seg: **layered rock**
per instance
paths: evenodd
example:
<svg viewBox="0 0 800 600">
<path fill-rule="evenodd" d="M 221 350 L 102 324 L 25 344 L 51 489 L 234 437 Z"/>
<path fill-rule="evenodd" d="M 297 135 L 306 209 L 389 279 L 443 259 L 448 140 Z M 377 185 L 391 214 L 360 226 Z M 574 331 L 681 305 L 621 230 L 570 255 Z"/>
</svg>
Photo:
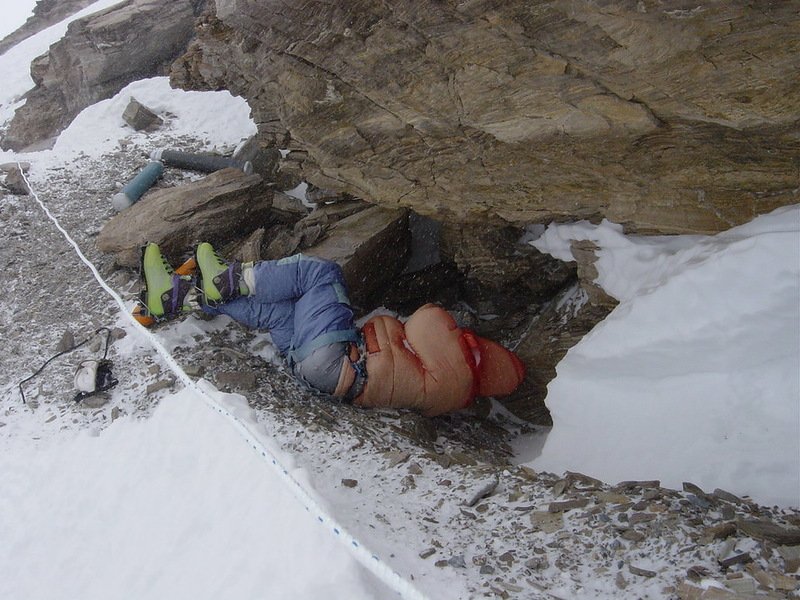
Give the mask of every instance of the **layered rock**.
<svg viewBox="0 0 800 600">
<path fill-rule="evenodd" d="M 206 20 L 201 35 L 171 73 L 174 84 L 191 89 L 227 89 L 248 99 L 262 135 L 272 135 L 276 144 L 294 143 L 308 153 L 303 172 L 309 181 L 392 206 L 408 206 L 425 215 L 461 223 L 493 221 L 520 224 L 565 219 L 606 217 L 638 232 L 715 232 L 749 220 L 756 214 L 798 201 L 800 82 L 797 47 L 800 40 L 800 16 L 791 3 L 709 2 L 598 2 L 577 4 L 564 0 L 541 3 L 490 0 L 469 2 L 346 0 L 276 3 L 263 0 L 216 0 L 217 17 Z"/>
<path fill-rule="evenodd" d="M 515 342 L 514 348 L 526 366 L 527 372 L 524 382 L 512 396 L 504 400 L 504 404 L 517 416 L 539 424 L 548 424 L 552 422 L 544 402 L 548 383 L 556 377 L 556 367 L 569 349 L 580 341 L 596 324 L 604 319 L 617 304 L 616 300 L 604 292 L 595 282 L 598 276 L 595 266 L 597 247 L 591 242 L 582 241 L 572 243 L 572 253 L 575 259 L 576 279 L 570 281 L 523 326 Z"/>
<path fill-rule="evenodd" d="M 55 136 L 68 125 L 81 110 L 101 100 L 111 97 L 132 81 L 165 74 L 173 60 L 183 52 L 193 35 L 195 17 L 205 4 L 205 0 L 127 0 L 105 10 L 71 23 L 64 38 L 53 45 L 48 52 L 34 60 L 30 71 L 36 87 L 27 94 L 27 103 L 18 110 L 2 142 L 2 148 L 19 150 L 37 141 Z"/>
<path fill-rule="evenodd" d="M 372 310 L 375 300 L 397 277 L 407 264 L 410 237 L 408 211 L 387 209 L 362 203 L 348 202 L 321 207 L 299 220 L 293 220 L 286 212 L 286 198 L 278 192 L 274 194 L 271 215 L 275 225 L 258 229 L 244 239 L 225 248 L 222 253 L 245 262 L 283 258 L 300 252 L 308 255 L 335 261 L 341 266 L 347 283 L 349 299 L 359 314 Z"/>
<path fill-rule="evenodd" d="M 407 210 L 390 210 L 376 206 L 361 211 L 336 222 L 327 229 L 326 238 L 305 252 L 310 255 L 333 260 L 341 265 L 348 285 L 351 302 L 359 306 L 365 306 L 391 282 L 403 269 L 408 258 L 410 238 Z"/>
<path fill-rule="evenodd" d="M 201 180 L 178 187 L 151 191 L 139 201 L 108 221 L 99 234 L 96 244 L 99 250 L 114 255 L 116 264 L 133 268 L 138 265 L 140 248 L 147 242 L 158 243 L 166 255 L 175 260 L 183 256 L 200 241 L 208 241 L 220 245 L 244 235 L 270 221 L 272 193 L 258 175 L 246 175 L 238 169 L 230 168 L 213 173 Z"/>
</svg>

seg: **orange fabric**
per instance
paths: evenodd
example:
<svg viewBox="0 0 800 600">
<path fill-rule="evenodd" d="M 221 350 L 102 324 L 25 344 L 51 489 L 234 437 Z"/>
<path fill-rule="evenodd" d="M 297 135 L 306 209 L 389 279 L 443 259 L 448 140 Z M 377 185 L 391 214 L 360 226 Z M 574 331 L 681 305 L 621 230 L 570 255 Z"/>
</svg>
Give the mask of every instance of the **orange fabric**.
<svg viewBox="0 0 800 600">
<path fill-rule="evenodd" d="M 424 384 L 423 367 L 419 360 L 404 344 L 405 334 L 403 326 L 398 320 L 387 316 L 381 316 L 371 319 L 365 329 L 367 345 L 366 367 L 368 376 L 364 391 L 355 401 L 356 405 L 370 407 L 404 407 L 422 409 L 424 401 Z"/>
<path fill-rule="evenodd" d="M 480 358 L 477 365 L 478 383 L 477 396 L 505 396 L 513 392 L 523 380 L 525 375 L 525 367 L 516 355 L 499 344 L 476 335 L 470 331 L 465 331 L 465 337 L 477 347 L 477 353 Z"/>
<path fill-rule="evenodd" d="M 444 309 L 429 303 L 416 311 L 404 325 L 392 317 L 381 316 L 371 319 L 363 329 L 366 345 L 367 382 L 364 391 L 355 401 L 358 406 L 375 407 L 414 408 L 429 416 L 434 416 L 467 407 L 477 395 L 497 395 L 510 393 L 521 381 L 525 371 L 516 356 L 499 345 L 458 328 L 453 318 Z"/>
</svg>

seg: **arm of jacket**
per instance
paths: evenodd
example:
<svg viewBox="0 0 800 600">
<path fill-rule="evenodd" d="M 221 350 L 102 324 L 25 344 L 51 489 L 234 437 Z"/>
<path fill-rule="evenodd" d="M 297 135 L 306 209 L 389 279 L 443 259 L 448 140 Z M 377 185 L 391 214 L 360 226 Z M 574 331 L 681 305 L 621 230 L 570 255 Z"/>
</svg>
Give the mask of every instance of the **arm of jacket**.
<svg viewBox="0 0 800 600">
<path fill-rule="evenodd" d="M 367 382 L 363 392 L 353 403 L 366 407 L 416 408 L 428 417 L 468 407 L 477 395 L 503 395 L 512 392 L 522 380 L 525 371 L 516 356 L 498 345 L 459 328 L 450 314 L 436 305 L 428 304 L 416 311 L 404 325 L 392 317 L 381 316 L 371 319 L 363 328 L 367 355 L 366 360 Z"/>
</svg>

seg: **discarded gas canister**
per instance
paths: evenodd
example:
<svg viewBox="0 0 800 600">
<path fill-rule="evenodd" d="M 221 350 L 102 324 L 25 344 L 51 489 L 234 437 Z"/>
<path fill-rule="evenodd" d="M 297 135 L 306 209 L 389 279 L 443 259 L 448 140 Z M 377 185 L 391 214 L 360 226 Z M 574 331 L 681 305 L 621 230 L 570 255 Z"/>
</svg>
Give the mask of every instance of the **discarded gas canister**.
<svg viewBox="0 0 800 600">
<path fill-rule="evenodd" d="M 117 211 L 121 211 L 130 206 L 140 199 L 145 192 L 160 178 L 163 173 L 164 167 L 162 163 L 158 161 L 154 161 L 149 163 L 129 182 L 123 187 L 121 191 L 114 195 L 111 200 L 112 205 Z"/>
<path fill-rule="evenodd" d="M 246 174 L 250 175 L 253 171 L 252 164 L 248 161 L 242 161 L 227 157 L 203 154 L 196 154 L 172 150 L 159 149 L 151 152 L 151 160 L 161 161 L 168 166 L 208 173 L 231 167 L 240 169 Z"/>
</svg>

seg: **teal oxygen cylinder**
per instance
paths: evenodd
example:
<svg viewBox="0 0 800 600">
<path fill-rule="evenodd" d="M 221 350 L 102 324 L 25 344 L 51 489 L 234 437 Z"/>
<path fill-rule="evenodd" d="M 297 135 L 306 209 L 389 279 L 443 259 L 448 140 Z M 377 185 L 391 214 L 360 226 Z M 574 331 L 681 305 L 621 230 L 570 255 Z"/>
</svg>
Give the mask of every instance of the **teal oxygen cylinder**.
<svg viewBox="0 0 800 600">
<path fill-rule="evenodd" d="M 151 152 L 151 159 L 155 161 L 160 161 L 169 166 L 202 172 L 210 173 L 227 168 L 237 168 L 241 170 L 246 174 L 252 174 L 253 170 L 252 165 L 249 161 L 242 161 L 227 157 L 202 154 L 197 154 L 172 150 L 159 149 Z"/>
<path fill-rule="evenodd" d="M 111 200 L 112 205 L 117 211 L 121 211 L 127 208 L 139 200 L 146 191 L 151 188 L 156 181 L 162 176 L 164 169 L 164 165 L 158 161 L 152 161 L 145 166 L 134 178 L 123 187 L 121 191 L 113 196 Z"/>
</svg>

